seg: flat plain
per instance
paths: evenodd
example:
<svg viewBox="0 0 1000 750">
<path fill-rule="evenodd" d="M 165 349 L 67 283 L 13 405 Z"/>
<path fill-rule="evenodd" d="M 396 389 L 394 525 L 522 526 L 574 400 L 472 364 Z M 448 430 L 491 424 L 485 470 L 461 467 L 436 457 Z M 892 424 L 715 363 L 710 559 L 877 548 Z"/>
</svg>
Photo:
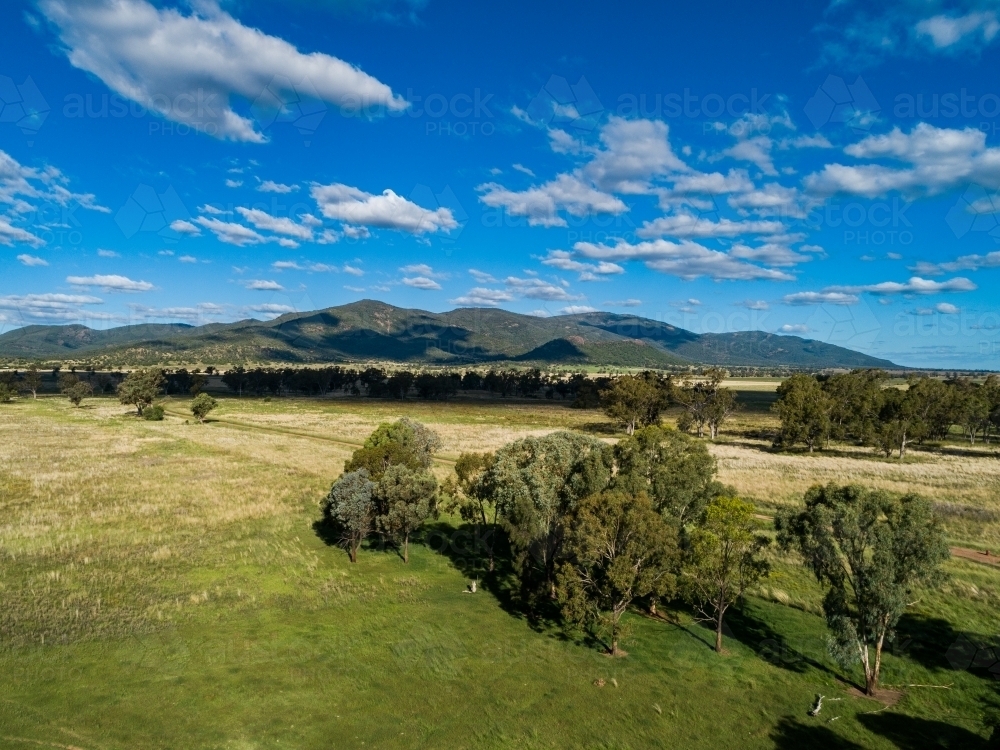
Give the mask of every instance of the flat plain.
<svg viewBox="0 0 1000 750">
<path fill-rule="evenodd" d="M 379 423 L 406 415 L 423 422 L 443 437 L 435 472 L 444 479 L 461 451 L 493 449 L 520 437 L 570 428 L 615 441 L 616 430 L 599 411 L 575 410 L 556 403 L 494 400 L 437 402 L 278 398 L 272 400 L 223 398 L 208 424 L 195 424 L 183 399 L 167 399 L 164 422 L 139 421 L 115 400 L 94 398 L 73 409 L 66 400 L 48 397 L 0 406 L 0 731 L 3 747 L 105 748 L 556 747 L 868 748 L 987 747 L 1000 697 L 989 667 L 995 667 L 1000 568 L 953 557 L 943 587 L 920 593 L 886 658 L 883 682 L 899 691 L 892 706 L 851 694 L 859 675 L 843 671 L 827 656 L 820 590 L 796 559 L 774 553 L 775 574 L 730 617 L 725 656 L 711 651 L 712 635 L 680 606 L 658 619 L 632 612 L 628 658 L 614 659 L 551 624 L 530 623 L 511 607 L 504 573 L 474 596 L 464 592 L 475 567 L 466 527 L 447 515 L 428 527 L 406 566 L 392 549 L 366 548 L 355 565 L 313 532 L 320 501 L 352 452 Z M 720 479 L 757 503 L 762 515 L 796 502 L 814 482 L 850 481 L 929 496 L 937 504 L 953 544 L 979 550 L 1000 547 L 1000 462 L 995 446 L 970 448 L 957 443 L 916 450 L 904 463 L 843 445 L 816 453 L 775 453 L 770 447 L 769 386 L 745 387 L 746 407 L 710 448 L 719 462 Z M 807 714 L 819 694 L 827 701 L 818 717 Z"/>
</svg>

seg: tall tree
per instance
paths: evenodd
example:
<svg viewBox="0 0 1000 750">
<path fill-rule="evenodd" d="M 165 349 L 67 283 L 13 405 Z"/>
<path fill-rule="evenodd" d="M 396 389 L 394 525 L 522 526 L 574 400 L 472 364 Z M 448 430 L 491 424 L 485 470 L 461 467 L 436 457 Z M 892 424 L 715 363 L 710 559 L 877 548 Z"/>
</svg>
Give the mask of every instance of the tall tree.
<svg viewBox="0 0 1000 750">
<path fill-rule="evenodd" d="M 374 515 L 373 492 L 376 486 L 370 479 L 366 470 L 362 470 L 344 473 L 334 484 L 322 504 L 325 520 L 333 525 L 339 535 L 339 542 L 347 551 L 351 562 L 356 564 L 358 548 L 371 531 Z"/>
<path fill-rule="evenodd" d="M 367 470 L 373 481 L 378 481 L 387 469 L 393 465 L 403 465 L 415 471 L 429 468 L 433 461 L 433 453 L 440 448 L 440 438 L 431 430 L 422 424 L 406 417 L 394 423 L 383 423 L 372 433 L 361 448 L 355 451 L 351 458 L 346 462 L 345 471 L 350 472 L 363 468 Z"/>
<path fill-rule="evenodd" d="M 191 411 L 199 423 L 203 423 L 210 412 L 217 408 L 218 404 L 217 400 L 206 393 L 199 393 L 193 400 L 191 404 Z"/>
<path fill-rule="evenodd" d="M 713 623 L 716 633 L 715 650 L 721 653 L 723 646 L 723 624 L 726 611 L 745 594 L 746 590 L 768 574 L 769 566 L 760 554 L 770 540 L 755 533 L 754 504 L 732 497 L 717 497 L 708 504 L 699 523 L 691 533 L 681 580 L 681 587 L 704 620 Z"/>
<path fill-rule="evenodd" d="M 921 391 L 912 389 L 887 388 L 883 391 L 878 423 L 872 436 L 872 443 L 888 457 L 896 450 L 900 459 L 904 458 L 909 445 L 924 438 L 927 434 L 929 426 L 925 416 Z"/>
<path fill-rule="evenodd" d="M 883 647 L 907 607 L 915 586 L 934 583 L 939 574 L 939 565 L 950 556 L 945 535 L 927 500 L 911 495 L 895 497 L 878 490 L 869 490 L 856 485 L 841 487 L 832 484 L 812 487 L 805 495 L 805 510 L 780 513 L 776 519 L 779 540 L 784 548 L 797 548 L 820 583 L 828 587 L 823 606 L 832 637 L 833 652 L 844 667 L 860 661 L 864 670 L 866 694 L 873 695 L 878 687 Z"/>
<path fill-rule="evenodd" d="M 32 394 L 33 399 L 37 399 L 37 392 L 42 388 L 42 377 L 35 365 L 31 365 L 25 373 L 22 382 L 22 388 Z"/>
<path fill-rule="evenodd" d="M 431 473 L 426 471 L 416 472 L 403 465 L 396 465 L 388 468 L 379 481 L 376 489 L 380 504 L 384 509 L 384 514 L 378 517 L 377 522 L 379 529 L 390 538 L 402 541 L 403 562 L 408 564 L 408 545 L 412 533 L 423 524 L 426 519 L 436 513 L 437 481 Z"/>
<path fill-rule="evenodd" d="M 622 616 L 635 599 L 647 596 L 663 597 L 673 592 L 675 580 L 672 572 L 676 558 L 676 535 L 655 510 L 646 494 L 633 495 L 622 492 L 606 491 L 582 499 L 574 510 L 566 540 L 565 561 L 559 568 L 559 597 L 565 619 L 593 628 L 607 637 L 609 654 L 616 656 L 621 654 L 619 644 L 623 634 Z"/>
<path fill-rule="evenodd" d="M 63 391 L 73 405 L 78 407 L 82 404 L 83 399 L 92 395 L 93 391 L 92 387 L 88 381 L 79 381 L 66 387 Z"/>
<path fill-rule="evenodd" d="M 138 415 L 142 415 L 144 409 L 152 403 L 165 384 L 166 380 L 162 371 L 156 367 L 131 371 L 118 387 L 119 400 L 123 404 L 136 406 Z"/>
<path fill-rule="evenodd" d="M 777 441 L 780 446 L 789 447 L 799 443 L 804 443 L 811 453 L 818 447 L 822 447 L 829 438 L 831 429 L 830 413 L 831 409 L 831 401 L 815 377 L 804 374 L 796 374 L 783 381 L 777 389 L 778 398 L 772 408 L 780 416 L 781 426 Z"/>
<path fill-rule="evenodd" d="M 726 419 L 737 410 L 738 404 L 735 394 L 732 390 L 721 386 L 729 372 L 719 368 L 709 368 L 702 377 L 687 381 L 672 389 L 672 398 L 686 410 L 678 422 L 678 427 L 684 431 L 694 428 L 699 438 L 703 437 L 706 425 L 713 440 L 717 436 L 719 428 Z"/>
<path fill-rule="evenodd" d="M 631 435 L 640 426 L 658 423 L 662 411 L 668 403 L 668 392 L 659 384 L 655 378 L 642 375 L 623 375 L 616 378 L 607 389 L 600 392 L 601 404 L 605 412 L 610 418 L 623 425 L 627 434 Z"/>
<path fill-rule="evenodd" d="M 482 490 L 497 503 L 502 524 L 512 544 L 523 590 L 530 600 L 539 595 L 554 599 L 556 595 L 555 582 L 556 569 L 561 557 L 567 521 L 579 500 L 606 488 L 611 476 L 611 447 L 596 439 L 570 432 L 559 432 L 541 437 L 524 438 L 501 448 L 481 478 Z"/>
<path fill-rule="evenodd" d="M 704 443 L 676 430 L 656 427 L 646 427 L 617 443 L 613 450 L 615 470 L 612 485 L 614 489 L 633 494 L 648 493 L 655 510 L 679 527 L 683 527 L 698 518 L 706 504 L 713 498 L 724 493 L 726 489 L 716 479 L 717 465 Z"/>
<path fill-rule="evenodd" d="M 488 569 L 491 573 L 495 568 L 494 551 L 499 519 L 499 506 L 482 480 L 495 458 L 493 453 L 462 452 L 455 466 L 455 477 L 446 481 L 445 492 L 453 497 L 463 520 L 474 524 L 476 550 L 484 549 L 488 558 Z"/>
</svg>

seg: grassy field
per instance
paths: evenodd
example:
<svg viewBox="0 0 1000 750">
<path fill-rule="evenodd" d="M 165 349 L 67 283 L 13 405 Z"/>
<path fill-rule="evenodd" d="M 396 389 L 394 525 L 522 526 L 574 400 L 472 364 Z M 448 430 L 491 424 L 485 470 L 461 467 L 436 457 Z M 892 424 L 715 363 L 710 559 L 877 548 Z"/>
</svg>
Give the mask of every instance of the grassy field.
<svg viewBox="0 0 1000 750">
<path fill-rule="evenodd" d="M 319 503 L 351 452 L 378 423 L 407 414 L 439 431 L 445 443 L 435 470 L 444 478 L 460 451 L 493 448 L 525 435 L 572 428 L 614 440 L 614 431 L 601 414 L 552 404 L 379 402 L 366 400 L 224 399 L 210 424 L 185 423 L 185 402 L 172 399 L 165 422 L 139 422 L 114 400 L 92 399 L 76 410 L 63 399 L 47 398 L 0 406 L 0 747 L 119 748 L 563 747 L 864 748 L 985 747 L 1000 697 L 988 670 L 993 652 L 969 650 L 997 636 L 1000 569 L 954 559 L 942 590 L 921 593 L 886 660 L 883 683 L 900 687 L 899 702 L 888 707 L 848 692 L 858 675 L 842 671 L 827 657 L 819 590 L 795 559 L 775 557 L 776 573 L 730 620 L 729 654 L 720 657 L 710 649 L 712 634 L 678 608 L 669 621 L 632 614 L 628 658 L 614 659 L 548 625 L 531 625 L 510 607 L 504 576 L 475 595 L 467 594 L 468 532 L 447 516 L 428 529 L 406 567 L 392 550 L 366 549 L 355 567 L 314 533 Z M 904 463 L 846 449 L 814 455 L 773 453 L 766 438 L 768 388 L 760 387 L 757 405 L 747 409 L 713 447 L 723 480 L 767 509 L 794 502 L 813 481 L 854 481 L 927 494 L 941 505 L 954 543 L 988 546 L 1000 539 L 1000 463 L 989 449 L 973 454 L 956 445 L 943 452 L 918 452 Z M 819 693 L 827 697 L 819 717 L 806 713 Z"/>
</svg>

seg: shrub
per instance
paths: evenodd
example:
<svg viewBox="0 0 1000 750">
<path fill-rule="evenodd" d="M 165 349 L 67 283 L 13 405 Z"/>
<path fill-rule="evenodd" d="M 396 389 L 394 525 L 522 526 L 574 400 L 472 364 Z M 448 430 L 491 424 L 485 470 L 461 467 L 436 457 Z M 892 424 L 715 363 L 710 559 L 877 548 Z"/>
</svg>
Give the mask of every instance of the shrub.
<svg viewBox="0 0 1000 750">
<path fill-rule="evenodd" d="M 165 412 L 162 405 L 157 404 L 145 408 L 142 415 L 143 419 L 149 421 L 163 421 Z"/>
</svg>

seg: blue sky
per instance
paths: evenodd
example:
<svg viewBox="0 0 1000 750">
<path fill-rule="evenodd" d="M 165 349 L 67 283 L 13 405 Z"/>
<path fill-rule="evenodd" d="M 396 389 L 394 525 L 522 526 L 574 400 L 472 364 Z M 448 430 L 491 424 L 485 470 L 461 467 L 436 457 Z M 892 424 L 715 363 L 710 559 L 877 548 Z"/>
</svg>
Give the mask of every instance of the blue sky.
<svg viewBox="0 0 1000 750">
<path fill-rule="evenodd" d="M 1000 369 L 1000 139 L 1000 88 L 993 73 L 1000 61 L 1000 2 L 979 2 L 797 3 L 772 3 L 766 13 L 748 4 L 571 3 L 349 2 L 148 2 L 144 0 L 16 0 L 0 6 L 5 42 L 0 55 L 0 327 L 77 321 L 96 328 L 142 322 L 208 323 L 322 308 L 368 297 L 438 312 L 462 305 L 493 306 L 545 316 L 592 309 L 639 314 L 701 332 L 758 329 L 827 341 L 916 366 Z"/>
</svg>

